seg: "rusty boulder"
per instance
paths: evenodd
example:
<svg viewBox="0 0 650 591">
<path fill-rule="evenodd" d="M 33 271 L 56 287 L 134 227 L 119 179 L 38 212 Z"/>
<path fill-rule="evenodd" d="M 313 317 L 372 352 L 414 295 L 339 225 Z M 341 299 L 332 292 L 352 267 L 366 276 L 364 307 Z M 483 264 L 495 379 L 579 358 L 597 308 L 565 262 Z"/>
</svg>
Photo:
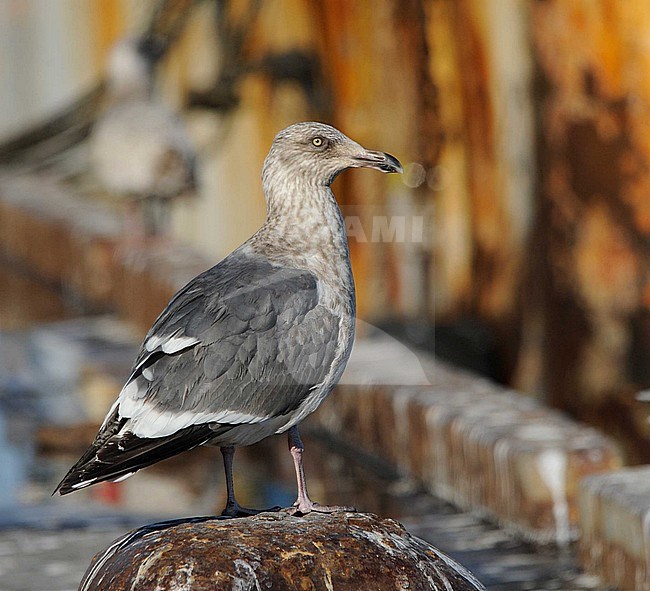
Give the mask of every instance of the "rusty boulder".
<svg viewBox="0 0 650 591">
<path fill-rule="evenodd" d="M 143 527 L 127 534 L 94 557 L 79 587 L 79 591 L 117 591 L 155 589 L 159 591 L 284 590 L 316 590 L 339 591 L 366 589 L 381 590 L 475 591 L 484 589 L 471 573 L 424 541 L 409 534 L 398 522 L 363 513 L 311 514 L 298 518 L 284 513 L 264 513 L 253 517 L 226 519 L 216 517 L 194 518 L 164 522 Z"/>
</svg>

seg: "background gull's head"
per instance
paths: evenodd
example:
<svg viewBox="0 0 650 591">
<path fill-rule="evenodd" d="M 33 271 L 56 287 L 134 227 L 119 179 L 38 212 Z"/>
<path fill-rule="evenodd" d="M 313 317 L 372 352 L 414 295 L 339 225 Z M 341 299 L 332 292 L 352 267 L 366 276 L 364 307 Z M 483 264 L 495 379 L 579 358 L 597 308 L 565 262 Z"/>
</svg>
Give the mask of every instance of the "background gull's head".
<svg viewBox="0 0 650 591">
<path fill-rule="evenodd" d="M 151 94 L 153 83 L 153 61 L 143 52 L 137 39 L 126 37 L 119 40 L 111 49 L 107 59 L 105 75 L 110 98 L 114 100 L 137 99 L 148 98 Z"/>
</svg>

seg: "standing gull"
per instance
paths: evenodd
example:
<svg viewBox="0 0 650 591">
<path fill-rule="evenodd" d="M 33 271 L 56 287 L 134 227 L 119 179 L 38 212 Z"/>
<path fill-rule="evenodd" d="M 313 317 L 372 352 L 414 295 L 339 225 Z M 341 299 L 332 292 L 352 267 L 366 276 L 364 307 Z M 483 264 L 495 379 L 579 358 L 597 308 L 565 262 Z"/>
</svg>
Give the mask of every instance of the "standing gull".
<svg viewBox="0 0 650 591">
<path fill-rule="evenodd" d="M 307 493 L 302 462 L 303 447 L 297 429 L 298 423 L 316 409 L 338 381 L 350 355 L 354 336 L 355 292 L 343 219 L 330 186 L 336 176 L 347 168 L 366 167 L 388 172 L 402 172 L 400 162 L 389 154 L 367 150 L 332 127 L 321 123 L 307 122 L 290 126 L 277 134 L 263 165 L 262 178 L 268 218 L 258 232 L 218 264 L 191 281 L 175 295 L 149 331 L 127 381 L 103 423 L 94 442 L 55 489 L 62 495 L 101 481 L 122 479 L 146 466 L 202 444 L 220 446 L 223 455 L 227 488 L 225 515 L 251 514 L 235 500 L 232 477 L 234 447 L 251 444 L 286 430 L 296 472 L 299 495 L 291 510 L 295 513 L 336 510 L 311 501 Z"/>
</svg>

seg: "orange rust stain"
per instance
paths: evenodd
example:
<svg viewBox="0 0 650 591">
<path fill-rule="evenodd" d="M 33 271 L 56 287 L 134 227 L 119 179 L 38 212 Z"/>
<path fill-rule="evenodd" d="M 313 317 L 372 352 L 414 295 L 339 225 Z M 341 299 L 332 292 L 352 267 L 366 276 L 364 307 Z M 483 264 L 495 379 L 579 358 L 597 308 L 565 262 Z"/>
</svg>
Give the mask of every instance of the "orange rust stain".
<svg viewBox="0 0 650 591">
<path fill-rule="evenodd" d="M 457 5 L 457 36 L 462 62 L 467 68 L 462 77 L 465 97 L 466 118 L 470 124 L 467 129 L 475 153 L 483 160 L 493 160 L 494 132 L 492 106 L 492 98 L 489 93 L 491 75 L 486 54 L 488 44 L 483 31 L 472 10 L 468 10 L 469 4 L 461 3 Z"/>
<path fill-rule="evenodd" d="M 93 13 L 95 16 L 94 35 L 97 41 L 97 49 L 96 58 L 100 67 L 103 68 L 107 54 L 111 47 L 123 32 L 125 16 L 123 10 L 122 2 L 119 0 L 93 0 Z"/>
<path fill-rule="evenodd" d="M 355 29 L 355 18 L 356 3 L 351 3 L 344 0 L 331 0 L 331 2 L 320 4 L 315 8 L 316 20 L 321 25 L 320 29 L 322 34 L 321 55 L 328 57 L 324 61 L 330 83 L 334 86 L 334 92 L 335 100 L 340 110 L 354 103 L 356 84 L 353 38 Z"/>
<path fill-rule="evenodd" d="M 584 110 L 588 105 L 583 95 L 587 77 L 593 78 L 596 91 L 611 99 L 620 95 L 623 87 L 625 58 L 622 40 L 625 33 L 621 31 L 621 5 L 627 3 L 587 0 L 558 0 L 531 4 L 532 32 L 539 60 L 545 74 L 562 94 L 562 106 L 574 114 Z"/>
<path fill-rule="evenodd" d="M 623 61 L 620 25 L 620 1 L 602 1 L 600 17 L 594 25 L 593 38 L 594 50 L 594 59 L 593 66 L 598 68 L 603 93 L 611 97 L 620 95 L 622 88 L 622 73 Z"/>
<path fill-rule="evenodd" d="M 435 294 L 436 314 L 440 316 L 453 315 L 460 310 L 468 308 L 472 295 L 472 248 L 470 172 L 468 165 L 468 147 L 464 137 L 466 126 L 461 79 L 463 69 L 459 67 L 459 49 L 455 42 L 456 34 L 453 16 L 454 9 L 450 2 L 436 1 L 428 6 L 426 35 L 429 54 L 428 70 L 439 94 L 438 113 L 442 130 L 440 153 L 438 163 L 448 179 L 453 179 L 452 183 L 444 183 L 435 191 L 436 234 L 445 238 L 434 241 L 435 276 L 433 288 Z"/>
<path fill-rule="evenodd" d="M 623 197 L 632 210 L 634 223 L 639 232 L 646 236 L 650 236 L 650 175 L 645 174 L 640 178 L 638 178 L 626 186 Z"/>
<path fill-rule="evenodd" d="M 650 281 L 647 281 L 643 289 L 642 296 L 642 303 L 645 308 L 650 309 Z"/>
<path fill-rule="evenodd" d="M 491 42 L 487 29 L 486 17 L 480 4 L 476 2 L 464 2 L 454 4 L 458 52 L 463 69 L 461 80 L 464 108 L 465 129 L 468 153 L 474 246 L 474 277 L 473 282 L 478 312 L 489 318 L 498 319 L 507 314 L 513 303 L 514 286 L 516 282 L 517 256 L 512 251 L 512 236 L 503 230 L 511 225 L 506 205 L 501 197 L 503 193 L 503 169 L 496 155 L 497 139 L 497 124 L 493 101 L 499 99 L 491 93 L 493 75 L 488 54 Z"/>
<path fill-rule="evenodd" d="M 574 252 L 576 273 L 580 286 L 580 291 L 592 310 L 630 312 L 635 309 L 639 296 L 640 262 L 626 232 L 612 220 L 608 209 L 602 202 L 586 207 L 578 230 L 576 247 Z"/>
</svg>

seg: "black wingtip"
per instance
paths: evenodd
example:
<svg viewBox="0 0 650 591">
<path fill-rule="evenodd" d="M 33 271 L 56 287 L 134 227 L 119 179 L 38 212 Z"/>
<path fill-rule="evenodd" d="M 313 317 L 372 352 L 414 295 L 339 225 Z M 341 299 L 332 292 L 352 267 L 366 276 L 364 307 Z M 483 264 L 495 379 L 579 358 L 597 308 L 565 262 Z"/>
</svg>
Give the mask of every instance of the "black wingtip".
<svg viewBox="0 0 650 591">
<path fill-rule="evenodd" d="M 65 486 L 62 481 L 55 489 L 50 496 L 63 496 L 71 493 L 83 487 L 74 488 L 71 486 Z"/>
<path fill-rule="evenodd" d="M 203 444 L 215 436 L 216 431 L 207 424 L 189 426 L 169 436 L 149 439 L 137 437 L 129 431 L 117 438 L 105 440 L 101 445 L 93 444 L 89 449 L 70 470 L 55 489 L 52 495 L 58 494 L 62 496 L 102 482 L 120 480 L 147 466 Z"/>
<path fill-rule="evenodd" d="M 62 496 L 66 495 L 91 485 L 95 482 L 83 482 L 79 475 L 75 470 L 76 466 L 71 470 L 70 470 L 57 486 L 51 494 L 51 496 L 56 496 L 54 495 Z"/>
<path fill-rule="evenodd" d="M 98 479 L 88 474 L 88 470 L 96 467 L 97 462 L 95 460 L 98 449 L 96 442 L 94 442 L 74 465 L 69 470 L 53 491 L 52 496 L 58 495 L 63 496 L 94 484 Z"/>
<path fill-rule="evenodd" d="M 72 491 L 71 487 L 66 486 L 66 481 L 70 475 L 70 471 L 65 477 L 61 480 L 51 494 L 52 497 L 57 496 L 55 495 L 62 496 Z"/>
</svg>

